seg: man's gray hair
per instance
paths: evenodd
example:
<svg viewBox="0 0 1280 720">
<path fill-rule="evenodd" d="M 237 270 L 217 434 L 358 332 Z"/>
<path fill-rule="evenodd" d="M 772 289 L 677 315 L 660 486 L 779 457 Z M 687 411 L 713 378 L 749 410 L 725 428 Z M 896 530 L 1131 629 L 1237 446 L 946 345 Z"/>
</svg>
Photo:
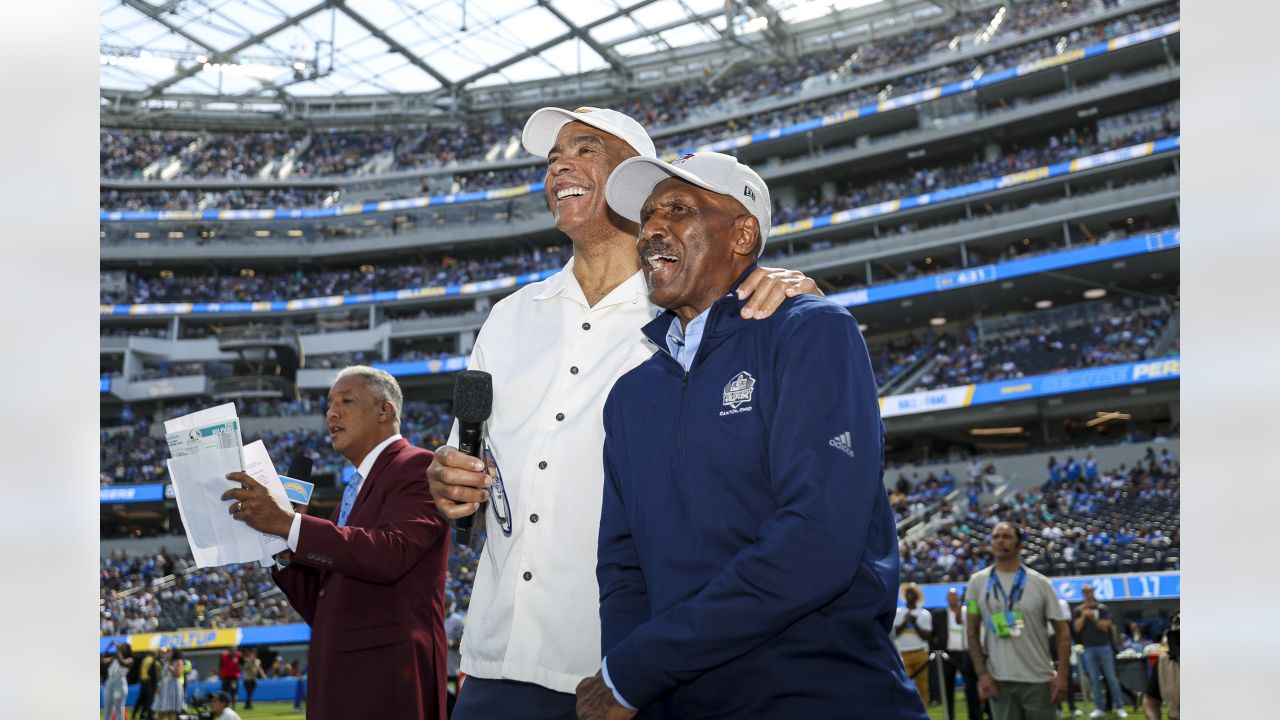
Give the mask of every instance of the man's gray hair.
<svg viewBox="0 0 1280 720">
<path fill-rule="evenodd" d="M 403 402 L 403 395 L 397 380 L 384 370 L 362 365 L 346 366 L 335 379 L 335 383 L 344 378 L 353 376 L 362 378 L 375 397 L 380 402 L 389 402 L 393 405 L 395 420 L 398 426 L 401 421 Z"/>
</svg>

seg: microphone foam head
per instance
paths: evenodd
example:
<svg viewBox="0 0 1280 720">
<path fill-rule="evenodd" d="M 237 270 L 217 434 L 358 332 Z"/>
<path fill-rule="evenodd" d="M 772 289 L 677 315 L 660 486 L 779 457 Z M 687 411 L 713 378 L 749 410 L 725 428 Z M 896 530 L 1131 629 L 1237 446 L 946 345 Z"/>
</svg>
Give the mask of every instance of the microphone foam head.
<svg viewBox="0 0 1280 720">
<path fill-rule="evenodd" d="M 492 377 L 488 372 L 468 370 L 460 373 L 455 380 L 454 401 L 454 415 L 460 422 L 480 424 L 487 420 L 492 411 Z"/>
<path fill-rule="evenodd" d="M 311 458 L 302 454 L 298 454 L 293 457 L 288 469 L 287 476 L 294 479 L 309 482 L 313 471 L 313 462 Z"/>
</svg>

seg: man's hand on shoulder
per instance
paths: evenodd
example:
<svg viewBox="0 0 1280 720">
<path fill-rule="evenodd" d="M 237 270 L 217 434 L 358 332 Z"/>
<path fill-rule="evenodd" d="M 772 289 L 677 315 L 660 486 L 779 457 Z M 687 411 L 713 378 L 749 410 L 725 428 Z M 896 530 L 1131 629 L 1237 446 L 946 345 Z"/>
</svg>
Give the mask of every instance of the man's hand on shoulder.
<svg viewBox="0 0 1280 720">
<path fill-rule="evenodd" d="M 473 514 L 488 497 L 487 488 L 492 485 L 492 478 L 484 472 L 484 466 L 481 460 L 463 453 L 454 447 L 445 445 L 436 450 L 431 463 L 426 472 L 429 488 L 438 511 L 442 516 L 451 521 Z"/>
<path fill-rule="evenodd" d="M 741 310 L 742 317 L 746 319 L 763 319 L 773 314 L 786 298 L 806 294 L 826 297 L 812 279 L 797 271 L 775 268 L 757 267 L 739 286 L 737 293 L 740 300 L 748 300 Z"/>
<path fill-rule="evenodd" d="M 583 679 L 577 687 L 577 715 L 580 720 L 628 720 L 636 715 L 636 711 L 630 710 L 619 703 L 611 690 L 604 681 L 602 672 L 598 672 L 592 677 Z"/>
</svg>

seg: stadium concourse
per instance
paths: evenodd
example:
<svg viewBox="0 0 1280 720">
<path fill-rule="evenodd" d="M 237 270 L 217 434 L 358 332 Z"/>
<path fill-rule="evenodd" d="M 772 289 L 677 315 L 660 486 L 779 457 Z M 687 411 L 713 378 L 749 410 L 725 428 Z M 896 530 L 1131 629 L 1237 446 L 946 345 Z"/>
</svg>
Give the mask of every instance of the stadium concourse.
<svg viewBox="0 0 1280 720">
<path fill-rule="evenodd" d="M 246 443 L 261 438 L 281 472 L 300 454 L 312 459 L 317 487 L 310 513 L 328 515 L 353 468 L 330 448 L 323 420 L 327 390 L 342 366 L 371 363 L 396 375 L 405 390 L 403 434 L 424 449 L 443 445 L 452 422 L 450 392 L 493 302 L 560 271 L 573 249 L 551 220 L 542 186 L 546 166 L 519 146 L 524 119 L 542 105 L 615 107 L 645 124 L 664 160 L 695 149 L 731 152 L 760 172 L 772 191 L 774 225 L 761 263 L 802 271 L 855 316 L 871 352 L 886 430 L 884 483 L 898 520 L 902 581 L 921 584 L 932 611 L 992 559 L 986 544 L 997 521 L 1016 521 L 1029 529 L 1024 556 L 1074 606 L 1090 584 L 1121 620 L 1116 646 L 1137 657 L 1158 643 L 1179 603 L 1180 5 L 1162 0 L 765 1 L 483 2 L 459 29 L 410 38 L 422 24 L 354 0 L 256 27 L 239 1 L 202 14 L 180 3 L 163 15 L 134 2 L 103 7 L 100 219 L 101 445 L 101 643 L 127 641 L 140 653 L 165 645 L 185 647 L 200 679 L 229 644 L 258 648 L 266 661 L 265 700 L 292 701 L 309 631 L 258 565 L 196 568 L 168 482 L 162 421 L 215 404 L 235 402 Z M 460 617 L 466 614 L 483 533 L 470 545 L 451 548 L 446 588 Z M 525 49 L 504 60 L 480 45 L 487 32 Z M 525 41 L 536 20 L 559 42 L 542 48 Z M 531 26 L 514 36 L 498 5 Z M 189 46 L 203 36 L 239 51 Z M 1130 672 L 1124 688 L 1142 691 Z"/>
</svg>

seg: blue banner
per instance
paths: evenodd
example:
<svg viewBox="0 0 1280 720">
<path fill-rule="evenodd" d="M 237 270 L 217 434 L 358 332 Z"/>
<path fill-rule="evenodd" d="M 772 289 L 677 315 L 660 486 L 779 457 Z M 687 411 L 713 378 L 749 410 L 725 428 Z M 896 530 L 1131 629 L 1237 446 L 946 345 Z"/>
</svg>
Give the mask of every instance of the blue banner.
<svg viewBox="0 0 1280 720">
<path fill-rule="evenodd" d="M 1128 363 L 1001 381 L 976 384 L 970 405 L 983 405 L 1022 399 L 1066 394 L 1148 382 L 1180 379 L 1180 357 L 1169 357 L 1145 361 Z"/>
<path fill-rule="evenodd" d="M 138 484 L 116 485 L 100 487 L 100 504 L 136 503 L 145 502 L 157 502 L 174 497 L 171 485 L 164 483 L 152 483 L 150 484 Z"/>
<path fill-rule="evenodd" d="M 1180 600 L 1180 572 L 1171 572 L 1139 573 L 1118 575 L 1078 576 L 1050 578 L 1058 597 L 1071 603 L 1082 602 L 1082 588 L 1086 583 L 1093 586 L 1098 600 L 1105 602 L 1133 600 Z M 928 608 L 947 607 L 947 591 L 952 588 L 963 594 L 967 586 L 967 582 L 921 585 L 924 595 L 924 606 Z M 898 605 L 904 605 L 900 597 Z"/>
<path fill-rule="evenodd" d="M 263 645 L 279 645 L 302 644 L 309 642 L 311 629 L 304 622 L 279 625 L 252 626 L 216 629 L 181 629 L 167 632 L 130 635 L 100 636 L 100 653 L 105 652 L 110 645 L 122 642 L 129 643 L 135 652 L 148 651 L 163 647 L 175 647 L 187 649 L 213 649 L 221 647 Z"/>
<path fill-rule="evenodd" d="M 1086 170 L 1180 149 L 1180 135 L 1147 143 L 1131 146 L 1013 173 L 995 178 L 989 178 L 914 196 L 886 201 L 816 217 L 775 225 L 770 230 L 770 238 L 821 228 L 840 225 L 873 217 L 882 216 L 947 201 L 954 200 L 1050 178 L 1059 177 Z"/>
<path fill-rule="evenodd" d="M 662 160 L 669 162 L 689 152 L 723 152 L 891 111 L 974 90 L 1050 68 L 1092 57 L 1180 32 L 1180 21 L 1173 21 L 1164 25 L 1145 29 L 1131 34 L 982 75 L 976 79 L 967 79 L 844 110 L 784 127 L 760 131 L 684 149 L 662 156 Z M 441 196 L 428 196 L 344 205 L 325 208 L 181 211 L 127 210 L 100 210 L 100 222 L 164 221 L 230 221 L 332 218 L 510 198 L 540 193 L 545 190 L 545 181 L 511 187 Z"/>
<path fill-rule="evenodd" d="M 373 363 L 373 367 L 384 370 L 397 378 L 401 377 L 458 372 L 466 369 L 468 358 L 464 356 L 450 356 L 425 360 L 402 362 Z"/>
<path fill-rule="evenodd" d="M 165 315 L 183 315 L 229 313 L 276 313 L 290 311 L 327 309 L 415 299 L 469 295 L 516 287 L 543 280 L 557 273 L 559 268 L 469 283 L 412 288 L 342 296 L 332 296 L 281 301 L 260 301 L 217 303 L 159 303 L 128 305 L 100 305 L 100 315 L 109 316 Z"/>
<path fill-rule="evenodd" d="M 828 298 L 846 308 L 990 283 L 1002 280 L 1172 249 L 1180 246 L 1180 228 L 1094 245 L 1039 255 L 1023 259 L 985 265 L 909 280 L 831 294 Z"/>
<path fill-rule="evenodd" d="M 905 281 L 837 293 L 828 296 L 832 301 L 850 307 L 943 291 L 1015 277 L 1175 248 L 1180 245 L 1180 230 L 1173 230 L 996 264 L 986 265 Z M 281 301 L 214 303 L 162 303 L 127 305 L 100 305 L 100 314 L 106 316 L 165 315 L 188 315 L 230 313 L 274 313 L 336 307 L 350 307 L 375 303 L 434 297 L 462 296 L 516 287 L 543 280 L 557 273 L 559 269 L 548 270 L 471 283 L 339 296 Z"/>
<path fill-rule="evenodd" d="M 1142 361 L 1032 376 L 1010 380 L 987 382 L 881 397 L 880 402 L 881 418 L 887 418 L 965 408 L 974 406 L 1103 389 L 1113 387 L 1180 379 L 1180 358 L 1175 356 Z"/>
</svg>

